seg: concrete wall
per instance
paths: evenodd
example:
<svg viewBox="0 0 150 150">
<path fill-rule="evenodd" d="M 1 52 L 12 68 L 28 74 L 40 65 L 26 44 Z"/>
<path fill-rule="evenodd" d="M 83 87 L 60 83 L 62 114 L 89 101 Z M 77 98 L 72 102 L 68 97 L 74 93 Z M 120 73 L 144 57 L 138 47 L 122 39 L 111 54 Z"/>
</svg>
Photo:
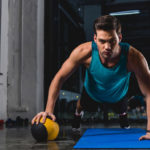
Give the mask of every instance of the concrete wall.
<svg viewBox="0 0 150 150">
<path fill-rule="evenodd" d="M 8 0 L 2 1 L 1 2 L 1 26 L 0 31 L 1 29 L 0 40 L 0 74 L 1 72 L 0 79 L 0 119 L 4 119 L 3 120 L 7 119 L 7 73 L 8 67 L 7 69 L 8 59 Z"/>
<path fill-rule="evenodd" d="M 44 40 L 43 36 L 44 28 L 44 1 L 38 0 L 9 0 L 9 16 L 8 39 L 8 105 L 7 103 L 8 109 L 8 117 L 15 119 L 18 115 L 22 117 L 31 119 L 35 114 L 43 109 L 43 72 Z"/>
</svg>

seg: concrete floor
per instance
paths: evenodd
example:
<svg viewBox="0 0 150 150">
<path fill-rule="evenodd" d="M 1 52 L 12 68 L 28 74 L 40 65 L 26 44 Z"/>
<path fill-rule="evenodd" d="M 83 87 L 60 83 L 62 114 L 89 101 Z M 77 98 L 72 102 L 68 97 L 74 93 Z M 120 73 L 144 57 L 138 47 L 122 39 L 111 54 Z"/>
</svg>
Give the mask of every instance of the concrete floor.
<svg viewBox="0 0 150 150">
<path fill-rule="evenodd" d="M 60 126 L 60 132 L 57 140 L 55 141 L 50 141 L 43 143 L 37 143 L 33 138 L 30 131 L 30 126 L 26 127 L 14 128 L 5 128 L 5 126 L 1 126 L 0 131 L 0 150 L 73 150 L 73 147 L 76 143 L 80 137 L 80 135 L 77 136 L 77 135 L 72 134 L 71 126 Z M 81 134 L 82 135 L 87 128 L 105 128 L 106 126 L 105 126 L 102 124 L 91 124 L 89 125 L 82 125 Z M 146 125 L 146 124 L 139 125 L 136 124 L 131 126 L 134 127 L 145 129 Z M 114 125 L 110 124 L 112 125 L 108 125 L 107 124 L 107 128 L 114 128 L 118 127 L 119 129 L 119 125 L 118 124 Z M 106 148 L 105 150 L 107 150 Z"/>
</svg>

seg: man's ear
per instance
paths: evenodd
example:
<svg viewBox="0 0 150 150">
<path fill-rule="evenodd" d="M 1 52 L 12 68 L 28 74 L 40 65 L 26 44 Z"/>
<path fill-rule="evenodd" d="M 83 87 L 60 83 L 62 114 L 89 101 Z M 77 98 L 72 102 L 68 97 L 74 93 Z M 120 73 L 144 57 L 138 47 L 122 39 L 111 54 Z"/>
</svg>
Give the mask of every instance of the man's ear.
<svg viewBox="0 0 150 150">
<path fill-rule="evenodd" d="M 118 34 L 119 40 L 120 43 L 122 39 L 122 34 L 120 33 Z"/>
<path fill-rule="evenodd" d="M 96 43 L 96 39 L 97 35 L 95 33 L 94 35 L 94 40 Z"/>
</svg>

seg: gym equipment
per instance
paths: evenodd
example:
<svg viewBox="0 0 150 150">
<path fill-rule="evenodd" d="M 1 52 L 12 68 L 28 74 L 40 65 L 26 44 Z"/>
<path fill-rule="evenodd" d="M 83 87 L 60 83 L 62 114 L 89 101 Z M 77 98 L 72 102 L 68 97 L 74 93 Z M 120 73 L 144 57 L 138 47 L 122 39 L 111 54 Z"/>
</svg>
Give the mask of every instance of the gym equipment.
<svg viewBox="0 0 150 150">
<path fill-rule="evenodd" d="M 138 128 L 125 129 L 117 128 L 99 128 L 93 129 L 93 128 L 91 129 L 87 129 L 83 135 L 79 140 L 74 147 L 75 149 L 79 149 L 84 148 L 84 149 L 93 148 L 97 149 L 98 148 L 150 148 L 150 141 L 148 140 L 143 140 L 139 141 L 140 136 L 145 135 L 146 133 L 146 131 L 142 129 Z"/>
<path fill-rule="evenodd" d="M 31 132 L 33 137 L 39 142 L 51 140 L 55 140 L 57 137 L 59 133 L 59 126 L 56 122 L 52 121 L 50 117 L 48 117 L 50 116 L 46 117 L 45 123 L 43 125 L 42 120 L 44 118 L 41 118 L 39 124 L 36 124 L 36 121 L 31 127 Z"/>
</svg>

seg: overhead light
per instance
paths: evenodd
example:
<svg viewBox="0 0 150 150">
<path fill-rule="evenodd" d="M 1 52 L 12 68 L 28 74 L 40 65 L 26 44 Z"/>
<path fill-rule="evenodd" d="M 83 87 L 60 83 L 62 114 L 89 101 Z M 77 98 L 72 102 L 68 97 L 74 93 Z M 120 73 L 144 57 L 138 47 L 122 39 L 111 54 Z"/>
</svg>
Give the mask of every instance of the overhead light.
<svg viewBox="0 0 150 150">
<path fill-rule="evenodd" d="M 110 15 L 115 16 L 125 15 L 129 15 L 140 14 L 140 10 L 130 10 L 126 11 L 122 11 L 118 12 L 109 13 Z"/>
</svg>

